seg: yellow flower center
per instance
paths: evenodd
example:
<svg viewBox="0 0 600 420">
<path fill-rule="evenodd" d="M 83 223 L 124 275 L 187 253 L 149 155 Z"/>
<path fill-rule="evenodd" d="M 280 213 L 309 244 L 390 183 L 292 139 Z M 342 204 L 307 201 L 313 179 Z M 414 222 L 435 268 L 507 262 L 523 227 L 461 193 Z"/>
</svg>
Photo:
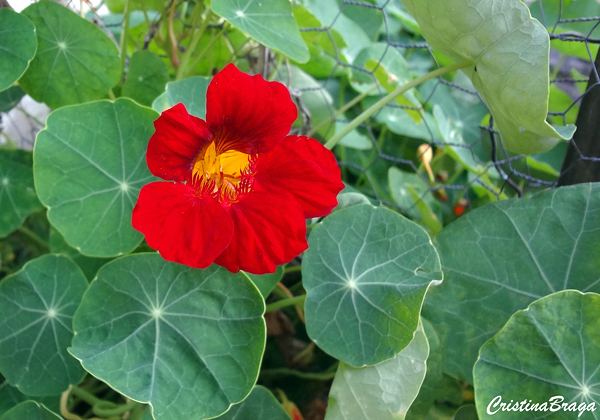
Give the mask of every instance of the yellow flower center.
<svg viewBox="0 0 600 420">
<path fill-rule="evenodd" d="M 199 193 L 204 194 L 209 194 L 221 202 L 231 202 L 236 200 L 239 193 L 248 191 L 251 186 L 251 181 L 248 176 L 251 172 L 252 156 L 235 150 L 229 150 L 218 154 L 216 147 L 215 142 L 211 142 L 199 155 L 194 164 L 192 177 Z"/>
</svg>

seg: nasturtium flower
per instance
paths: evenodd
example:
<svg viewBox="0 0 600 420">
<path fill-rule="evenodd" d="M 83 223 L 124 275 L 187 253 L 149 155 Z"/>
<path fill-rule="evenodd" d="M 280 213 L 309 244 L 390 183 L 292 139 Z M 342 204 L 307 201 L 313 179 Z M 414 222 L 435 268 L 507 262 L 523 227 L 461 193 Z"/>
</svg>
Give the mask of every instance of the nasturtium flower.
<svg viewBox="0 0 600 420">
<path fill-rule="evenodd" d="M 159 251 L 163 258 L 197 268 L 204 268 L 214 262 L 233 272 L 241 270 L 257 274 L 274 272 L 278 265 L 288 262 L 307 248 L 305 219 L 328 215 L 337 203 L 337 194 L 343 187 L 338 166 L 332 153 L 315 139 L 288 134 L 298 112 L 285 86 L 277 82 L 267 82 L 260 76 L 248 76 L 231 64 L 213 77 L 207 91 L 206 120 L 190 115 L 183 104 L 178 104 L 162 113 L 155 123 L 155 132 L 149 142 L 146 158 L 149 169 L 156 176 L 170 182 L 153 182 L 143 187 L 133 212 L 132 226 L 145 235 L 149 246 Z"/>
</svg>

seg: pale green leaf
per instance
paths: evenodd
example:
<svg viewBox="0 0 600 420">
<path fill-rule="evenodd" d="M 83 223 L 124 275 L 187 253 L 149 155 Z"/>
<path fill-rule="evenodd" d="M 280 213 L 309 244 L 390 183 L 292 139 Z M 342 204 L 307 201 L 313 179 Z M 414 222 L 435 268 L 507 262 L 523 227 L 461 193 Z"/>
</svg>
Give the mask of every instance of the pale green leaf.
<svg viewBox="0 0 600 420">
<path fill-rule="evenodd" d="M 48 209 L 48 218 L 70 245 L 85 255 L 104 257 L 114 256 L 132 251 L 142 241 L 142 235 L 131 226 L 131 214 L 142 186 L 156 179 L 150 173 L 146 164 L 145 157 L 148 141 L 154 131 L 153 122 L 158 115 L 152 110 L 141 106 L 126 98 L 121 98 L 114 102 L 101 101 L 64 108 L 51 113 L 47 120 L 47 127 L 38 134 L 34 149 L 34 175 L 36 188 L 40 199 Z"/>
<path fill-rule="evenodd" d="M 179 81 L 167 83 L 165 92 L 156 98 L 152 105 L 153 109 L 161 113 L 165 110 L 179 103 L 183 103 L 189 113 L 199 118 L 205 119 L 206 109 L 206 92 L 211 79 L 204 77 L 192 77 Z"/>
<path fill-rule="evenodd" d="M 258 275 L 250 273 L 244 273 L 255 285 L 258 289 L 265 300 L 276 285 L 282 278 L 284 274 L 284 266 L 278 266 L 275 272 L 273 273 Z"/>
<path fill-rule="evenodd" d="M 307 332 L 317 345 L 333 356 L 353 366 L 373 365 L 392 358 L 410 343 L 418 325 L 419 315 L 425 292 L 431 284 L 439 282 L 442 278 L 439 258 L 426 232 L 416 224 L 389 209 L 367 205 L 357 205 L 335 212 L 314 228 L 309 238 L 309 246 L 302 263 L 303 281 L 307 294 L 305 306 Z"/>
<path fill-rule="evenodd" d="M 420 325 L 411 343 L 394 358 L 373 366 L 361 368 L 356 368 L 341 362 L 335 376 L 329 396 L 328 408 L 325 420 L 403 420 L 409 408 L 415 399 L 423 382 L 426 372 L 426 362 L 429 352 L 429 348 L 425 334 Z"/>
<path fill-rule="evenodd" d="M 493 115 L 507 149 L 515 153 L 535 153 L 549 150 L 562 139 L 569 139 L 575 130 L 573 126 L 559 127 L 559 132 L 547 123 L 549 87 L 549 36 L 544 26 L 530 16 L 527 6 L 520 0 L 491 0 L 483 2 L 476 0 L 433 0 L 429 1 L 415 0 L 404 0 L 403 3 L 417 21 L 430 45 L 456 62 L 473 61 L 474 65 L 463 69 L 486 102 Z"/>
<path fill-rule="evenodd" d="M 158 420 L 205 419 L 220 415 L 247 396 L 256 382 L 265 344 L 264 301 L 255 286 L 243 274 L 233 274 L 220 267 L 214 265 L 202 271 L 166 261 L 157 254 L 134 254 L 110 262 L 100 270 L 75 315 L 73 325 L 76 333 L 70 352 L 81 361 L 85 369 L 131 399 L 150 404 L 154 418 Z"/>
<path fill-rule="evenodd" d="M 84 372 L 80 364 L 66 352 L 73 336 L 72 325 L 72 317 L 87 287 L 87 282 L 82 272 L 71 260 L 64 256 L 48 254 L 31 261 L 24 266 L 22 270 L 5 278 L 0 284 L 0 371 L 10 384 L 26 394 L 36 396 L 57 395 L 82 379 Z"/>
</svg>

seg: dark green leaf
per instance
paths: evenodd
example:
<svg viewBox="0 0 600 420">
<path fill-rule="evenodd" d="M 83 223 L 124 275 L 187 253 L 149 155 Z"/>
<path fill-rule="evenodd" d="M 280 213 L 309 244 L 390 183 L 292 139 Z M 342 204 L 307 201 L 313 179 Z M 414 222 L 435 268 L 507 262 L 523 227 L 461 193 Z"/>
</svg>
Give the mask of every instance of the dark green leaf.
<svg viewBox="0 0 600 420">
<path fill-rule="evenodd" d="M 133 99 L 142 105 L 151 106 L 156 97 L 165 91 L 165 86 L 169 79 L 169 73 L 166 65 L 158 55 L 148 50 L 142 50 L 134 53 L 131 57 L 126 81 L 123 87 L 122 95 Z"/>
</svg>

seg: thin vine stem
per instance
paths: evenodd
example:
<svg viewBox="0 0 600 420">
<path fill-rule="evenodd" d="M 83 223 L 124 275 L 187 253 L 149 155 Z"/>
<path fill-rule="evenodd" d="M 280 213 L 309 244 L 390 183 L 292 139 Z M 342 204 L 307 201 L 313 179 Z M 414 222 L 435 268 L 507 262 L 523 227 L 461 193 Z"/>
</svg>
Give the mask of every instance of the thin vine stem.
<svg viewBox="0 0 600 420">
<path fill-rule="evenodd" d="M 40 246 L 45 249 L 48 250 L 50 249 L 48 242 L 43 239 L 34 232 L 24 226 L 20 226 L 17 230 L 21 233 L 26 236 Z"/>
<path fill-rule="evenodd" d="M 276 377 L 293 376 L 298 377 L 303 379 L 314 380 L 318 380 L 325 381 L 333 379 L 336 373 L 336 369 L 320 373 L 304 372 L 286 368 L 276 368 L 274 369 L 265 369 L 260 372 L 260 377 Z"/>
<path fill-rule="evenodd" d="M 266 312 L 271 312 L 278 309 L 290 306 L 299 306 L 303 305 L 307 295 L 296 296 L 291 298 L 283 299 L 270 304 L 266 305 Z"/>
<path fill-rule="evenodd" d="M 185 52 L 182 57 L 181 63 L 178 69 L 176 76 L 176 80 L 180 80 L 184 77 L 188 70 L 189 64 L 192 57 L 196 51 L 200 40 L 205 31 L 208 26 L 211 19 L 214 13 L 209 9 L 207 9 L 206 15 L 201 25 L 198 29 L 193 32 L 192 38 Z M 198 4 L 194 7 L 200 7 Z"/>
<path fill-rule="evenodd" d="M 341 131 L 333 136 L 325 145 L 326 148 L 331 149 L 345 136 L 373 115 L 398 96 L 419 85 L 429 80 L 459 69 L 475 65 L 474 61 L 467 60 L 437 69 L 418 78 L 410 81 L 402 86 L 398 86 L 396 89 L 374 104 L 358 116 Z"/>
<path fill-rule="evenodd" d="M 131 7 L 130 2 L 132 0 L 125 0 L 124 11 L 124 17 L 122 25 L 122 30 L 120 39 L 121 61 L 121 69 L 124 73 L 127 48 L 126 44 L 130 21 L 130 11 Z"/>
</svg>

